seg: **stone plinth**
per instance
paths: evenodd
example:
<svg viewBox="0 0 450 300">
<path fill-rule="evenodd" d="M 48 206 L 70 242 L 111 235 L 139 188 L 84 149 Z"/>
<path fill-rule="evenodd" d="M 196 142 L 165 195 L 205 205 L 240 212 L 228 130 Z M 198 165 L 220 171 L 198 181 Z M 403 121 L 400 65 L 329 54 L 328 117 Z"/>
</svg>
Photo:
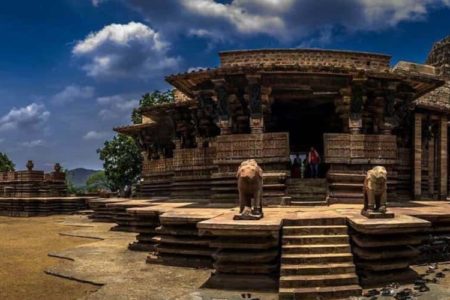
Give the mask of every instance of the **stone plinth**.
<svg viewBox="0 0 450 300">
<path fill-rule="evenodd" d="M 387 211 L 388 212 L 383 212 L 366 210 L 362 210 L 361 214 L 366 217 L 370 219 L 385 219 L 394 218 L 394 213 Z"/>
<path fill-rule="evenodd" d="M 9 216 L 21 217 L 44 216 L 59 214 L 73 213 L 87 208 L 87 201 L 91 198 L 87 197 L 36 197 L 32 198 L 26 197 L 22 198 L 19 197 L 15 198 L 0 198 L 0 215 Z"/>
</svg>

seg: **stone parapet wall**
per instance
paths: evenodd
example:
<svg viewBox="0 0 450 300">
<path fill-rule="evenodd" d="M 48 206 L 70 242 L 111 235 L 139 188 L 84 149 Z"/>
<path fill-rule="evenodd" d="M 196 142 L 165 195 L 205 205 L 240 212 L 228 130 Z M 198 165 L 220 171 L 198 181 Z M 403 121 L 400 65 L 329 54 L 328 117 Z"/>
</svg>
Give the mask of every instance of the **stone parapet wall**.
<svg viewBox="0 0 450 300">
<path fill-rule="evenodd" d="M 279 133 L 247 134 L 242 134 L 226 135 L 220 136 L 216 139 L 215 146 L 217 150 L 217 154 L 215 160 L 216 163 L 231 162 L 240 162 L 244 160 L 252 158 L 256 159 L 259 163 L 270 162 L 270 161 L 277 162 L 277 159 L 284 160 L 288 160 L 289 156 L 289 134 L 285 132 Z"/>
<path fill-rule="evenodd" d="M 173 171 L 173 159 L 171 158 L 162 158 L 155 160 L 150 160 L 146 158 L 145 157 L 142 166 L 142 176 L 151 176 L 149 175 L 164 173 Z"/>
<path fill-rule="evenodd" d="M 326 163 L 337 164 L 380 164 L 384 165 L 397 163 L 397 144 L 395 135 L 353 134 L 330 133 L 328 134 L 324 134 L 324 157 Z"/>
<path fill-rule="evenodd" d="M 205 167 L 210 167 L 213 163 L 213 161 L 216 155 L 216 149 L 213 147 L 206 148 L 198 148 L 176 149 L 174 152 L 174 162 L 173 166 L 176 171 L 188 170 L 192 170 Z"/>
<path fill-rule="evenodd" d="M 297 65 L 304 66 L 329 66 L 356 69 L 360 69 L 378 71 L 388 71 L 390 66 L 390 56 L 377 54 L 358 52 L 311 49 L 295 49 L 273 50 L 268 49 L 266 50 L 258 50 L 236 51 L 224 52 L 220 53 L 221 67 L 250 66 L 272 66 L 270 65 L 287 66 Z"/>
<path fill-rule="evenodd" d="M 67 187 L 65 181 L 65 173 L 61 172 L 44 173 L 44 171 L 36 171 L 33 170 L 29 171 L 0 172 L 0 196 L 5 197 L 50 197 L 65 196 L 67 193 Z"/>
</svg>

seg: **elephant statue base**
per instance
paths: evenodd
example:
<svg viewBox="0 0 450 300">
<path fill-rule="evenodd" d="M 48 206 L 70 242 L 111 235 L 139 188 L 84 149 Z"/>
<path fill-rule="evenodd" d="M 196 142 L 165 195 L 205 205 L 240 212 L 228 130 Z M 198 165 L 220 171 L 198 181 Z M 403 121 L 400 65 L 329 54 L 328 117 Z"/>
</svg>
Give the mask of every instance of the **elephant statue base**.
<svg viewBox="0 0 450 300">
<path fill-rule="evenodd" d="M 387 212 L 387 172 L 385 168 L 381 166 L 376 166 L 367 172 L 364 182 L 363 192 L 364 194 L 364 206 L 361 214 L 368 218 L 393 218 L 395 213 Z"/>
<path fill-rule="evenodd" d="M 243 161 L 238 169 L 236 176 L 238 183 L 239 199 L 240 209 L 239 214 L 234 216 L 233 220 L 258 220 L 263 218 L 262 200 L 263 180 L 263 171 L 254 159 Z"/>
</svg>

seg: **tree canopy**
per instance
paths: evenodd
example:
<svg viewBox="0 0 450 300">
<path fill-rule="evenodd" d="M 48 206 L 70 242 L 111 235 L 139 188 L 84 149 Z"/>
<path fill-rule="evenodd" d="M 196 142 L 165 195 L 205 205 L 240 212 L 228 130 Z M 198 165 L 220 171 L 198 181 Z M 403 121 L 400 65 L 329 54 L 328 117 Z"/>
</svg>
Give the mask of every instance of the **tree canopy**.
<svg viewBox="0 0 450 300">
<path fill-rule="evenodd" d="M 99 171 L 90 175 L 86 181 L 86 187 L 89 192 L 94 192 L 102 190 L 108 190 L 110 186 L 105 174 L 105 171 Z"/>
<path fill-rule="evenodd" d="M 0 152 L 0 172 L 13 171 L 15 170 L 15 165 L 9 158 L 5 153 Z"/>
<path fill-rule="evenodd" d="M 121 134 L 119 134 L 110 141 L 105 141 L 103 148 L 97 150 L 102 161 L 105 174 L 108 184 L 112 191 L 116 191 L 118 190 L 122 191 L 125 186 L 135 183 L 141 171 L 141 165 L 142 159 L 140 151 L 135 142 L 132 138 Z"/>
<path fill-rule="evenodd" d="M 131 118 L 133 123 L 136 124 L 142 123 L 142 116 L 140 112 L 140 109 L 150 107 L 158 104 L 169 103 L 174 102 L 175 98 L 174 95 L 174 91 L 170 90 L 164 92 L 156 91 L 149 93 L 144 94 L 139 101 L 139 107 L 133 110 Z"/>
</svg>

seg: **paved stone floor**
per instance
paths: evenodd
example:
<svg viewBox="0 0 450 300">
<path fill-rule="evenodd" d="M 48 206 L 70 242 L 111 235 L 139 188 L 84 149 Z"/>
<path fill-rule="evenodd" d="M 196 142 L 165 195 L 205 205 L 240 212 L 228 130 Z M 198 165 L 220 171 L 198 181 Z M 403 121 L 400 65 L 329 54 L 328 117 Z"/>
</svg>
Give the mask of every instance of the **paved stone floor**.
<svg viewBox="0 0 450 300">
<path fill-rule="evenodd" d="M 0 218 L 0 235 L 2 239 L 0 246 L 0 299 L 145 299 L 168 300 L 172 299 L 193 300 L 235 300 L 252 299 L 269 300 L 278 299 L 277 293 L 257 293 L 249 291 L 250 295 L 243 291 L 220 291 L 201 288 L 210 276 L 210 270 L 182 268 L 145 264 L 146 253 L 126 250 L 128 243 L 134 241 L 134 233 L 108 231 L 113 224 L 103 223 L 93 223 L 84 216 L 74 216 L 16 219 L 18 218 Z M 429 284 L 431 291 L 418 296 L 417 300 L 434 299 L 450 299 L 450 272 L 446 272 L 446 277 L 440 280 L 439 284 Z M 427 266 L 418 266 L 417 271 L 424 274 Z M 441 269 L 450 268 L 450 265 L 438 264 Z M 379 297 L 376 299 L 395 299 L 392 297 Z M 46 253 L 50 255 L 61 259 L 49 258 Z M 50 276 L 44 273 L 44 269 L 48 273 L 57 276 Z M 30 248 L 36 249 L 31 252 Z M 67 278 L 75 280 L 61 279 Z"/>
</svg>

